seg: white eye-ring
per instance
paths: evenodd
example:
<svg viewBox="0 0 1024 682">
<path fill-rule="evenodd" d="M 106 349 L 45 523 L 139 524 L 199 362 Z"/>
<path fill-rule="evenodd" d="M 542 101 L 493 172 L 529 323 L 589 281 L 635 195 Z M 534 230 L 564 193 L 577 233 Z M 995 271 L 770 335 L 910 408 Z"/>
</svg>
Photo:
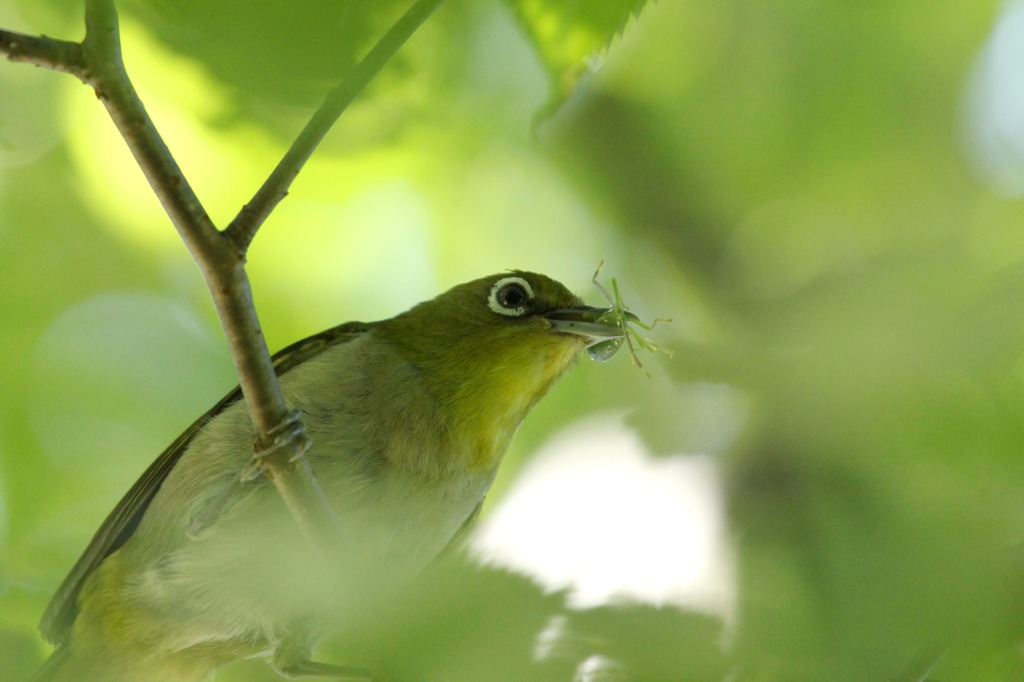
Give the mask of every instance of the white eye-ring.
<svg viewBox="0 0 1024 682">
<path fill-rule="evenodd" d="M 488 305 L 492 311 L 501 315 L 512 317 L 519 317 L 525 314 L 529 304 L 533 298 L 533 290 L 529 283 L 521 277 L 515 276 L 509 276 L 498 280 L 492 287 L 488 299 Z"/>
</svg>

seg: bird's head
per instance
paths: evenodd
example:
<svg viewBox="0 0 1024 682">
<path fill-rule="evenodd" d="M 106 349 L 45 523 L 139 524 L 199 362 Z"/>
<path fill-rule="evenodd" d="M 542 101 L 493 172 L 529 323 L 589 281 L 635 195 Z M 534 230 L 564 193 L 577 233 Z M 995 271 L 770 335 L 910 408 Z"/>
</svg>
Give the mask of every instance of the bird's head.
<svg viewBox="0 0 1024 682">
<path fill-rule="evenodd" d="M 624 330 L 608 315 L 608 309 L 587 306 L 561 283 L 538 273 L 514 271 L 481 278 L 458 286 L 395 317 L 380 323 L 378 334 L 392 344 L 419 369 L 450 429 L 460 437 L 468 438 L 481 460 L 474 465 L 487 469 L 495 465 L 524 416 L 587 346 L 623 336 Z"/>
</svg>

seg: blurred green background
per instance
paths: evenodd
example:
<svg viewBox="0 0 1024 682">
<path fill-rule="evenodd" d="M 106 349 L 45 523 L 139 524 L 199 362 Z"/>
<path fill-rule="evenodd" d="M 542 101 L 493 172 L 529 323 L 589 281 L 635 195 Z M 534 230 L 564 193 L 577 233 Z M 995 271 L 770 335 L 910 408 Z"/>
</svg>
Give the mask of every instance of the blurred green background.
<svg viewBox="0 0 1024 682">
<path fill-rule="evenodd" d="M 545 271 L 599 304 L 590 277 L 601 259 L 638 315 L 673 319 L 651 334 L 676 356 L 643 356 L 652 380 L 631 368 L 625 352 L 606 365 L 584 362 L 536 408 L 514 443 L 491 500 L 498 504 L 545 441 L 587 415 L 621 414 L 653 458 L 702 454 L 713 462 L 726 510 L 733 605 L 720 618 L 627 599 L 574 610 L 526 579 L 461 563 L 436 569 L 408 602 L 332 647 L 337 658 L 384 668 L 396 680 L 915 680 L 1024 680 L 1024 205 L 1024 4 L 958 0 L 942 3 L 662 0 L 631 21 L 552 116 L 534 118 L 561 91 L 511 9 L 500 2 L 453 1 L 443 6 L 331 134 L 257 238 L 248 260 L 257 302 L 272 349 L 345 320 L 386 318 L 461 281 L 510 268 Z M 92 93 L 69 76 L 0 62 L 0 654 L 4 675 L 23 680 L 46 654 L 34 625 L 57 584 L 118 498 L 168 442 L 235 383 L 202 280 Z M 121 3 L 127 66 L 149 110 L 216 223 L 226 224 L 268 173 L 323 92 L 405 3 L 213 3 L 134 0 Z M 73 38 L 81 34 L 80 7 L 70 0 L 0 0 L 0 26 Z M 261 664 L 247 661 L 217 679 L 273 679 Z M 537 636 L 554 622 L 563 634 L 554 654 L 536 652 Z"/>
</svg>

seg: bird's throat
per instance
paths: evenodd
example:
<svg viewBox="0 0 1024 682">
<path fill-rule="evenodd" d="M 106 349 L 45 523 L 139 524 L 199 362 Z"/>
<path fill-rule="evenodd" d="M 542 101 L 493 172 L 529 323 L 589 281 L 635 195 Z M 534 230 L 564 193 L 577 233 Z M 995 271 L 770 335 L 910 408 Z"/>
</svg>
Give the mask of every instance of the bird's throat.
<svg viewBox="0 0 1024 682">
<path fill-rule="evenodd" d="M 513 437 L 530 410 L 547 392 L 556 379 L 563 374 L 576 355 L 575 349 L 553 345 L 545 349 L 541 357 L 494 367 L 493 371 L 453 388 L 454 399 L 449 404 L 449 412 L 454 433 L 463 435 L 464 445 L 461 465 L 467 470 L 479 473 L 493 472 L 499 464 Z"/>
</svg>

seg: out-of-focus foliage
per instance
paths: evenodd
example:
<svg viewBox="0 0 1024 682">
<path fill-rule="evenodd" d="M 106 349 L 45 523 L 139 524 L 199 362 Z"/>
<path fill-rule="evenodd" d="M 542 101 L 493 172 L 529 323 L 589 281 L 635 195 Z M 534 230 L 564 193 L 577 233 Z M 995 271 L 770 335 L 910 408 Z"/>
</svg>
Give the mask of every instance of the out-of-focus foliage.
<svg viewBox="0 0 1024 682">
<path fill-rule="evenodd" d="M 1000 177 L 1024 164 L 1014 149 L 1024 122 L 1009 114 L 1020 76 L 1000 55 L 1024 39 L 1009 21 L 1020 4 L 955 0 L 944 4 L 678 0 L 649 4 L 555 114 L 529 136 L 530 119 L 548 98 L 554 59 L 534 45 L 540 28 L 523 31 L 523 15 L 552 16 L 546 37 L 595 26 L 563 5 L 449 1 L 331 136 L 255 242 L 249 264 L 268 339 L 274 348 L 345 319 L 386 317 L 459 281 L 516 266 L 548 272 L 600 303 L 588 280 L 600 259 L 641 318 L 671 317 L 655 336 L 675 357 L 650 356 L 651 381 L 631 369 L 625 353 L 603 365 L 585 362 L 542 401 L 522 429 L 494 490 L 496 504 L 532 452 L 560 428 L 593 412 L 629 410 L 626 420 L 658 454 L 704 453 L 720 465 L 735 555 L 736 613 L 724 626 L 709 616 L 629 601 L 573 611 L 563 597 L 496 570 L 440 565 L 408 596 L 373 614 L 365 628 L 324 648 L 325 658 L 378 666 L 396 680 L 826 680 L 1024 680 L 1024 316 L 1024 203 Z M 45 653 L 33 627 L 51 592 L 109 509 L 150 459 L 234 382 L 202 284 L 91 93 L 65 76 L 0 62 L 0 659 L 0 670 L 23 679 Z M 318 20 L 251 3 L 136 2 L 123 4 L 127 65 L 162 131 L 218 223 L 223 225 L 253 192 L 321 92 L 404 6 L 400 3 L 292 3 Z M 0 21 L 12 28 L 73 37 L 81 29 L 78 1 L 0 0 Z M 274 679 L 262 662 L 244 662 L 217 679 Z M 355 17 L 343 45 L 326 38 L 344 10 Z"/>
<path fill-rule="evenodd" d="M 256 8 L 247 0 L 125 0 L 119 4 L 122 14 L 140 23 L 168 49 L 201 63 L 233 106 L 219 113 L 225 120 L 255 119 L 285 135 L 334 83 L 345 76 L 393 22 L 413 3 L 406 0 L 303 0 L 265 0 Z M 454 96 L 445 83 L 453 70 L 462 70 L 467 64 L 462 40 L 475 12 L 474 3 L 456 2 L 438 14 L 396 58 L 387 72 L 377 79 L 356 105 L 359 110 L 378 99 L 389 105 L 387 116 L 375 102 L 374 112 L 344 136 L 353 144 L 373 144 L 393 134 L 442 91 Z M 596 3 L 577 0 L 505 0 L 549 76 L 554 101 L 561 102 L 579 79 L 645 5 L 648 0 L 605 0 Z M 66 0 L 33 0 L 20 3 L 25 13 L 45 26 L 55 13 L 62 13 L 65 26 L 78 8 Z M 238 50 L 240 44 L 252 45 L 252 49 Z"/>
</svg>

